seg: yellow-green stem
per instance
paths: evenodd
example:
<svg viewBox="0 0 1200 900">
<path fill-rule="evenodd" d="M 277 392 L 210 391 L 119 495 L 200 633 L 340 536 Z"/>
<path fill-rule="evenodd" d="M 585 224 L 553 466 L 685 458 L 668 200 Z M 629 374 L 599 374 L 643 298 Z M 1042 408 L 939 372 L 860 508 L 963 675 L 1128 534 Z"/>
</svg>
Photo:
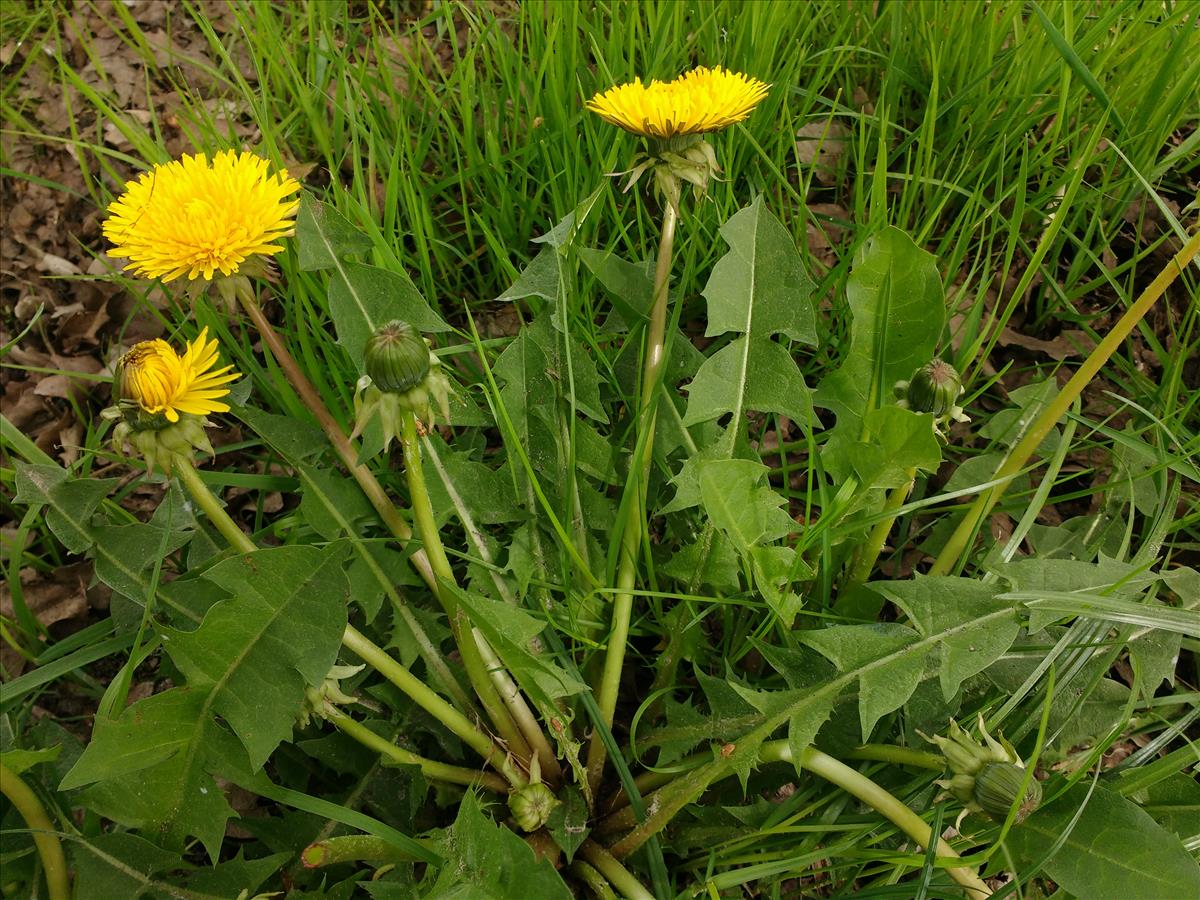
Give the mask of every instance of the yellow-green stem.
<svg viewBox="0 0 1200 900">
<path fill-rule="evenodd" d="M 586 839 L 579 849 L 579 854 L 606 878 L 613 888 L 628 900 L 654 900 L 654 895 L 641 884 L 616 858 L 594 841 Z"/>
<path fill-rule="evenodd" d="M 493 740 L 388 654 L 351 626 L 347 626 L 343 641 L 344 646 L 351 650 L 438 720 L 502 773 L 514 787 L 520 787 L 527 783 L 525 776 L 508 755 L 495 744 Z"/>
<path fill-rule="evenodd" d="M 172 471 L 212 524 L 232 548 L 241 553 L 252 553 L 258 550 L 252 539 L 242 531 L 225 510 L 218 499 L 200 477 L 194 465 L 180 457 L 176 457 Z"/>
<path fill-rule="evenodd" d="M 379 863 L 396 863 L 417 861 L 415 857 L 398 849 L 393 845 L 378 837 L 360 834 L 326 838 L 309 845 L 300 855 L 300 860 L 303 866 L 309 869 L 335 865 L 340 863 L 361 861 Z"/>
<path fill-rule="evenodd" d="M 484 732 L 479 730 L 469 719 L 353 627 L 347 624 L 342 640 L 342 645 L 354 652 L 486 759 L 517 787 L 527 781 L 520 771 Z M 193 499 L 232 546 L 244 553 L 252 553 L 258 548 L 235 524 L 190 463 L 181 460 L 175 467 L 174 472 Z"/>
<path fill-rule="evenodd" d="M 570 871 L 579 881 L 583 882 L 597 900 L 616 900 L 616 896 L 608 882 L 593 866 L 577 858 L 570 867 Z"/>
<path fill-rule="evenodd" d="M 303 372 L 262 310 L 248 282 L 239 281 L 236 289 L 239 301 L 299 397 L 314 415 L 334 449 L 392 535 L 402 546 L 412 539 L 413 530 L 369 469 L 358 462 L 358 449 L 329 411 L 316 389 Z M 436 595 L 440 594 L 433 564 L 428 555 L 428 543 L 410 556 L 411 563 Z M 531 753 L 524 739 L 505 713 L 496 724 L 497 729 L 515 752 Z M 471 682 L 477 690 L 490 718 L 495 710 L 489 706 L 489 701 L 502 709 L 493 688 L 489 697 L 488 690 L 477 681 L 479 673 L 478 666 Z M 472 650 L 463 650 L 464 642 L 457 641 L 470 675 L 468 660 Z M 447 572 L 450 568 L 442 552 Z M 452 631 L 456 624 L 452 618 Z"/>
<path fill-rule="evenodd" d="M 416 529 L 437 581 L 433 589 L 446 614 L 464 666 L 473 687 L 489 719 L 511 752 L 527 761 L 533 752 L 509 714 L 493 682 L 478 645 L 474 629 L 464 611 L 459 607 L 451 593 L 442 587 L 442 583 L 458 585 L 444 549 L 426 486 L 415 418 L 413 412 L 404 412 L 401 422 L 401 441 L 405 463 L 405 472 Z"/>
<path fill-rule="evenodd" d="M 931 841 L 936 841 L 936 851 L 939 856 L 958 859 L 958 854 L 942 839 L 934 836 L 929 825 L 901 801 L 865 776 L 815 748 L 810 747 L 803 752 L 801 768 L 831 782 L 868 805 L 887 818 L 924 849 L 930 846 Z M 990 896 L 992 892 L 973 869 L 962 867 L 946 869 L 950 877 L 967 889 L 968 896 L 975 900 Z M 763 743 L 758 756 L 762 762 L 793 762 L 792 750 L 787 739 Z"/>
<path fill-rule="evenodd" d="M 617 581 L 606 651 L 597 691 L 597 702 L 604 724 L 611 727 L 615 713 L 633 608 L 633 590 L 635 585 L 646 514 L 646 496 L 653 451 L 659 381 L 665 358 L 665 337 L 669 289 L 669 279 L 678 214 L 674 205 L 668 203 L 664 212 L 653 290 L 653 302 L 644 345 L 643 371 L 640 388 L 637 437 L 641 447 L 641 456 L 631 462 L 632 483 L 635 494 L 627 504 L 627 513 L 621 536 Z M 595 796 L 607 756 L 597 728 L 592 734 L 587 761 L 588 779 Z"/>
<path fill-rule="evenodd" d="M 358 462 L 358 450 L 325 405 L 319 393 L 303 372 L 274 327 L 265 316 L 248 282 L 240 279 L 236 286 L 238 299 L 298 396 L 316 419 L 336 453 L 354 478 L 382 521 L 398 542 L 403 545 L 412 538 L 413 530 L 370 470 Z M 419 550 L 411 556 L 411 564 L 431 587 L 436 586 L 436 579 L 424 550 Z"/>
<path fill-rule="evenodd" d="M 499 696 L 533 752 L 537 754 L 543 779 L 557 787 L 562 781 L 562 770 L 544 733 L 516 684 L 479 631 L 475 629 L 474 634 L 483 660 Z"/>
<path fill-rule="evenodd" d="M 885 501 L 883 511 L 891 514 L 876 524 L 870 533 L 866 542 L 862 546 L 847 580 L 847 587 L 859 585 L 866 583 L 872 572 L 896 518 L 895 510 L 899 509 L 907 499 L 913 487 L 915 479 L 915 468 L 908 468 L 905 483 L 892 489 Z"/>
<path fill-rule="evenodd" d="M 0 762 L 0 793 L 10 801 L 24 820 L 31 833 L 42 864 L 50 900 L 70 900 L 70 886 L 67 866 L 57 831 L 36 794 L 21 778 Z"/>
<path fill-rule="evenodd" d="M 935 838 L 929 825 L 902 802 L 864 775 L 811 746 L 803 751 L 800 768 L 827 780 L 856 797 L 890 820 L 924 849 Z M 990 895 L 991 891 L 972 869 L 962 867 L 947 869 L 949 876 L 966 888 L 971 900 L 979 900 Z M 793 762 L 793 754 L 788 740 L 777 740 L 762 743 L 758 757 L 760 763 Z M 593 833 L 597 836 L 614 833 L 634 826 L 636 820 L 629 809 L 622 809 L 601 822 Z M 615 857 L 622 858 L 640 846 L 641 840 L 632 841 L 626 838 L 609 848 Z M 936 851 L 940 856 L 957 859 L 959 855 L 944 841 L 937 837 Z M 922 765 L 929 761 L 915 756 L 905 758 L 904 763 Z M 706 756 L 698 754 L 680 764 L 700 763 Z M 650 806 L 655 805 L 655 794 L 646 799 Z M 901 750 L 905 748 L 885 748 L 891 750 Z"/>
<path fill-rule="evenodd" d="M 1054 399 L 1040 414 L 1016 446 L 1012 449 L 991 480 L 1003 480 L 978 496 L 930 569 L 930 575 L 945 575 L 955 568 L 979 526 L 1055 424 L 1067 411 L 1076 398 L 1115 352 L 1137 324 L 1200 250 L 1199 230 L 1168 263 L 1115 325 L 1109 331 Z"/>
<path fill-rule="evenodd" d="M 417 766 L 425 776 L 433 780 L 470 786 L 478 785 L 499 793 L 507 793 L 508 783 L 495 774 L 447 764 L 426 758 L 398 746 L 367 727 L 336 707 L 329 705 L 321 713 L 324 718 L 333 724 L 343 733 L 392 762 L 399 764 Z"/>
<path fill-rule="evenodd" d="M 941 754 L 897 745 L 877 744 L 865 744 L 848 751 L 844 754 L 847 759 L 853 759 L 884 762 L 913 767 L 941 771 L 946 767 L 946 760 Z"/>
</svg>

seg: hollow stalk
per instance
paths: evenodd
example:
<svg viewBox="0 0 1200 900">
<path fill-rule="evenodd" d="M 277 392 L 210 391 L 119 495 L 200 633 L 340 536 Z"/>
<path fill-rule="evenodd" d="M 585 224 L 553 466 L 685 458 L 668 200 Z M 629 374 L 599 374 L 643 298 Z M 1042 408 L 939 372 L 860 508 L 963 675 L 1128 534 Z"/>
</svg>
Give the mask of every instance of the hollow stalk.
<svg viewBox="0 0 1200 900">
<path fill-rule="evenodd" d="M 271 323 L 266 317 L 248 281 L 239 278 L 236 283 L 236 292 L 239 301 L 299 398 L 314 416 L 335 451 L 394 538 L 402 545 L 411 540 L 414 531 L 370 470 L 358 462 L 358 450 L 328 409 L 317 390 L 304 373 Z M 430 562 L 423 549 L 411 555 L 411 563 L 431 588 L 435 587 L 436 581 Z"/>
<path fill-rule="evenodd" d="M 342 645 L 356 654 L 480 754 L 516 786 L 524 784 L 526 780 L 521 772 L 487 734 L 481 731 L 465 716 L 388 654 L 348 624 L 342 638 Z M 232 547 L 242 553 L 253 553 L 258 547 L 233 521 L 190 462 L 178 459 L 172 471 L 198 506 Z"/>
<path fill-rule="evenodd" d="M 495 792 L 504 793 L 508 791 L 507 781 L 492 773 L 456 766 L 429 759 L 398 746 L 365 726 L 335 706 L 327 705 L 320 715 L 349 737 L 393 763 L 418 767 L 423 775 L 433 780 L 469 786 L 478 785 Z"/>
<path fill-rule="evenodd" d="M 668 202 L 665 206 L 653 287 L 653 303 L 645 340 L 638 415 L 638 438 L 641 443 L 641 456 L 631 463 L 635 496 L 627 505 L 628 510 L 622 531 L 617 581 L 607 647 L 597 692 L 597 703 L 605 725 L 611 727 L 613 721 L 627 644 L 633 605 L 633 594 L 646 515 L 645 507 L 655 434 L 658 387 L 665 359 L 665 338 L 669 289 L 669 279 L 678 214 L 675 204 Z M 605 764 L 605 747 L 596 728 L 592 735 L 587 762 L 589 782 L 594 796 Z"/>
<path fill-rule="evenodd" d="M 456 581 L 442 542 L 425 481 L 415 415 L 410 411 L 402 415 L 400 436 L 405 462 L 405 472 L 416 529 L 435 576 L 434 593 L 444 609 L 470 681 L 488 717 L 512 752 L 527 760 L 532 754 L 529 745 L 512 719 L 491 678 L 469 619 L 443 584 L 457 586 Z"/>
<path fill-rule="evenodd" d="M 57 831 L 36 794 L 19 776 L 0 762 L 0 793 L 12 803 L 25 822 L 31 833 L 41 862 L 50 900 L 70 900 L 70 886 L 67 865 Z"/>
<path fill-rule="evenodd" d="M 579 855 L 604 876 L 616 891 L 629 900 L 654 900 L 654 895 L 641 884 L 615 857 L 594 841 L 586 839 L 579 849 Z"/>
<path fill-rule="evenodd" d="M 903 484 L 892 489 L 886 499 L 883 510 L 888 516 L 877 523 L 870 533 L 848 577 L 847 587 L 865 584 L 870 576 L 896 519 L 896 511 L 905 503 L 915 483 L 915 468 L 909 468 L 906 473 L 906 480 Z"/>
<path fill-rule="evenodd" d="M 936 851 L 940 856 L 959 859 L 959 855 L 941 838 L 934 836 L 929 825 L 900 800 L 859 772 L 813 747 L 803 750 L 801 768 L 827 780 L 854 796 L 887 818 L 924 849 L 928 848 L 932 841 L 936 841 Z M 975 900 L 990 896 L 992 892 L 972 868 L 947 868 L 947 873 L 958 883 L 967 889 L 968 896 Z M 793 754 L 787 739 L 763 743 L 759 756 L 762 762 L 794 762 Z"/>
</svg>

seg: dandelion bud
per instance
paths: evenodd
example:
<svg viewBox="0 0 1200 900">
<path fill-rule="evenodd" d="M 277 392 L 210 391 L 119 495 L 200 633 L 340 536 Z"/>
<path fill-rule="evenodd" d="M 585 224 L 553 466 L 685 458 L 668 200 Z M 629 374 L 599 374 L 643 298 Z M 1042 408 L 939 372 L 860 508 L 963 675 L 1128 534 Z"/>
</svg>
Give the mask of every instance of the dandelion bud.
<svg viewBox="0 0 1200 900">
<path fill-rule="evenodd" d="M 510 794 L 508 802 L 510 810 L 516 821 L 525 832 L 533 832 L 542 827 L 549 819 L 555 807 L 560 803 L 548 786 L 540 782 L 532 782 Z"/>
<path fill-rule="evenodd" d="M 351 436 L 356 437 L 364 431 L 371 420 L 378 418 L 383 429 L 385 448 L 401 434 L 404 417 L 410 414 L 432 426 L 434 403 L 445 418 L 449 418 L 448 399 L 451 391 L 450 384 L 424 338 L 409 324 L 396 319 L 378 329 L 367 343 L 364 354 L 366 373 L 358 382 L 354 399 L 356 424 Z"/>
<path fill-rule="evenodd" d="M 364 354 L 366 370 L 372 381 L 382 392 L 405 393 L 420 384 L 430 370 L 433 356 L 421 335 L 408 323 L 398 320 L 393 320 L 377 330 L 367 343 Z"/>
<path fill-rule="evenodd" d="M 992 763 L 984 766 L 974 780 L 972 801 L 985 813 L 995 819 L 1004 820 L 1014 805 L 1018 806 L 1016 821 L 1021 822 L 1039 805 L 1042 795 L 1041 784 L 1032 777 L 1023 795 L 1019 793 L 1028 773 L 1022 766 L 1005 763 Z"/>
<path fill-rule="evenodd" d="M 953 777 L 937 782 L 966 808 L 963 812 L 984 812 L 993 817 L 1004 818 L 1015 802 L 1026 775 L 1021 759 L 1011 744 L 1002 738 L 998 741 L 989 734 L 980 715 L 978 724 L 983 743 L 977 742 L 952 719 L 947 737 L 935 736 L 925 738 L 939 746 Z M 1041 798 L 1041 785 L 1032 778 L 1020 803 L 1019 818 L 1023 818 L 1037 806 Z"/>
<path fill-rule="evenodd" d="M 940 359 L 935 359 L 918 369 L 908 383 L 905 398 L 908 408 L 916 412 L 928 412 L 939 418 L 950 416 L 958 398 L 963 392 L 960 376 L 953 366 Z"/>
</svg>

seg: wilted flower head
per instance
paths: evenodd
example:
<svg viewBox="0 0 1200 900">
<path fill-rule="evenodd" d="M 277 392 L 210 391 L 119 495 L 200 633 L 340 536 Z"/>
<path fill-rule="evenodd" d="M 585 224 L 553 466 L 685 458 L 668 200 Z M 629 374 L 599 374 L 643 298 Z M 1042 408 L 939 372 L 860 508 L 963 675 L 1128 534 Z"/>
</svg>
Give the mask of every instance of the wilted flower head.
<svg viewBox="0 0 1200 900">
<path fill-rule="evenodd" d="M 215 340 L 208 341 L 206 327 L 196 340 L 189 342 L 183 354 L 178 354 L 166 341 L 159 339 L 138 343 L 118 363 L 117 389 L 121 400 L 133 404 L 146 413 L 163 415 L 171 424 L 180 420 L 180 413 L 200 416 L 229 410 L 228 405 L 219 400 L 230 392 L 226 385 L 240 376 L 228 366 L 213 370 L 218 361 L 218 346 Z"/>
<path fill-rule="evenodd" d="M 660 139 L 715 131 L 744 120 L 766 95 L 769 86 L 752 77 L 717 67 L 713 68 L 699 67 L 669 82 L 653 80 L 646 86 L 638 79 L 597 94 L 587 102 L 587 108 L 609 122 L 630 132 Z"/>
<path fill-rule="evenodd" d="M 109 256 L 129 259 L 131 272 L 166 282 L 185 276 L 190 280 L 235 274 L 254 258 L 276 254 L 283 249 L 277 240 L 294 233 L 294 218 L 299 202 L 287 199 L 301 188 L 284 170 L 268 175 L 269 161 L 247 152 L 224 151 L 216 154 L 211 161 L 202 153 L 161 165 L 126 184 L 124 193 L 110 204 L 103 228 L 104 236 L 114 245 Z"/>
</svg>

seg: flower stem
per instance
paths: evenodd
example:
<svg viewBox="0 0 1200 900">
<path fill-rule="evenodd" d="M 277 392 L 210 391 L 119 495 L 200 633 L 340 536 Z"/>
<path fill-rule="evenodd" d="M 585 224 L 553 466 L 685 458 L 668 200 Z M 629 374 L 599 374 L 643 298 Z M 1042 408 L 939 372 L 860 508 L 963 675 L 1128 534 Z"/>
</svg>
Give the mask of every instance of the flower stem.
<svg viewBox="0 0 1200 900">
<path fill-rule="evenodd" d="M 36 794 L 19 776 L 0 762 L 0 793 L 10 801 L 24 820 L 31 833 L 38 853 L 41 860 L 50 900 L 70 900 L 70 887 L 67 866 L 57 831 Z"/>
<path fill-rule="evenodd" d="M 980 524 L 998 501 L 1048 433 L 1143 317 L 1200 250 L 1199 230 L 1164 267 L 1117 323 L 1109 331 L 1054 399 L 1035 420 L 1018 444 L 1012 449 L 991 480 L 1004 479 L 977 497 L 931 567 L 929 575 L 945 575 L 955 568 Z"/>
<path fill-rule="evenodd" d="M 467 674 L 488 717 L 512 753 L 527 760 L 532 754 L 531 749 L 509 714 L 485 665 L 476 634 L 464 610 L 459 607 L 451 592 L 444 589 L 443 584 L 457 586 L 456 580 L 443 546 L 426 485 L 414 413 L 407 411 L 401 417 L 401 440 L 405 463 L 405 471 L 416 529 L 429 560 L 436 580 L 433 590 L 446 613 Z"/>
<path fill-rule="evenodd" d="M 589 864 L 580 859 L 575 859 L 570 868 L 570 872 L 586 885 L 593 895 L 600 900 L 616 900 L 616 896 L 608 882 L 599 871 Z"/>
<path fill-rule="evenodd" d="M 401 545 L 412 539 L 413 530 L 370 470 L 358 462 L 358 450 L 332 415 L 316 389 L 305 375 L 277 332 L 266 317 L 248 282 L 240 279 L 237 283 L 237 296 L 243 308 L 254 324 L 264 342 L 301 400 L 317 420 L 338 456 L 355 479 L 384 524 Z M 412 565 L 430 586 L 434 587 L 436 580 L 429 560 L 422 549 L 411 556 Z"/>
<path fill-rule="evenodd" d="M 314 415 L 336 452 L 355 479 L 387 528 L 402 546 L 413 538 L 413 530 L 369 469 L 358 463 L 358 450 L 329 411 L 316 389 L 307 378 L 262 310 L 248 283 L 239 282 L 237 292 L 239 301 L 299 397 Z M 515 752 L 530 755 L 526 742 L 508 716 L 494 688 L 489 683 L 481 663 L 472 669 L 474 653 L 457 636 L 456 620 L 452 615 L 451 626 L 473 685 L 497 729 Z M 429 552 L 440 552 L 445 573 L 451 572 L 441 544 L 438 540 L 434 543 L 427 542 L 410 557 L 412 564 L 436 595 L 441 597 L 434 565 Z"/>
<path fill-rule="evenodd" d="M 914 485 L 915 479 L 915 467 L 906 470 L 906 479 L 905 483 L 892 489 L 885 502 L 883 511 L 891 514 L 877 523 L 864 544 L 848 577 L 846 587 L 850 587 L 865 584 L 870 576 L 896 519 L 895 510 L 899 509 L 907 499 Z"/>
<path fill-rule="evenodd" d="M 827 780 L 851 794 L 883 815 L 925 849 L 934 837 L 928 824 L 898 799 L 856 770 L 810 746 L 803 753 L 800 768 Z M 887 761 L 927 768 L 942 768 L 945 762 L 935 754 L 909 750 L 905 748 L 875 745 L 861 748 L 851 753 L 866 758 L 883 758 Z M 946 870 L 951 877 L 966 888 L 972 900 L 979 900 L 990 895 L 991 891 L 972 869 L 960 867 Z M 593 833 L 599 836 L 615 833 L 633 827 L 637 822 L 629 809 L 625 807 L 598 824 Z M 761 763 L 794 761 L 793 753 L 787 740 L 766 741 L 761 745 L 758 758 Z M 609 848 L 616 857 L 624 857 L 640 846 L 642 840 L 631 835 Z M 938 855 L 958 859 L 958 855 L 947 843 L 939 838 L 936 845 Z M 680 781 L 703 773 L 697 768 L 680 776 Z M 697 754 L 680 764 L 701 761 L 705 754 Z M 648 807 L 656 805 L 656 794 L 647 798 Z"/>
<path fill-rule="evenodd" d="M 866 744 L 847 751 L 844 757 L 852 759 L 886 762 L 906 766 L 940 771 L 946 767 L 945 759 L 941 754 L 894 745 L 880 744 Z"/>
<path fill-rule="evenodd" d="M 434 780 L 463 785 L 479 785 L 496 792 L 504 793 L 508 792 L 508 783 L 495 774 L 447 764 L 426 758 L 398 746 L 370 729 L 333 705 L 328 703 L 321 712 L 322 716 L 338 728 L 343 733 L 394 763 L 419 767 L 423 775 Z"/>
<path fill-rule="evenodd" d="M 802 754 L 801 768 L 833 783 L 879 812 L 925 849 L 936 839 L 936 852 L 943 857 L 958 859 L 958 854 L 943 840 L 934 836 L 929 825 L 901 801 L 861 773 L 813 747 L 808 747 Z M 992 892 L 972 868 L 947 868 L 950 877 L 967 889 L 968 896 L 975 900 L 990 896 Z M 762 762 L 782 761 L 793 762 L 793 755 L 787 739 L 763 743 L 758 756 Z"/>
<path fill-rule="evenodd" d="M 516 786 L 523 785 L 526 780 L 520 771 L 484 732 L 475 727 L 469 719 L 353 627 L 347 624 L 342 640 L 343 646 L 354 652 L 486 759 Z M 235 524 L 189 462 L 179 460 L 174 470 L 184 487 L 230 544 L 243 553 L 252 553 L 258 548 Z"/>
<path fill-rule="evenodd" d="M 671 264 L 678 214 L 674 204 L 668 203 L 664 211 L 653 289 L 653 303 L 645 340 L 643 368 L 639 399 L 638 437 L 641 443 L 641 453 L 631 464 L 631 482 L 636 494 L 627 505 L 627 514 L 621 536 L 619 563 L 609 637 L 597 693 L 597 702 L 605 726 L 612 726 L 627 646 L 633 603 L 633 595 L 646 516 L 646 499 L 655 434 L 658 387 L 665 359 L 665 338 Z M 593 731 L 587 759 L 588 776 L 593 796 L 597 792 L 607 753 L 598 728 Z"/>
<path fill-rule="evenodd" d="M 593 840 L 585 840 L 579 849 L 580 855 L 606 878 L 611 885 L 627 900 L 654 900 L 654 895 L 649 891 L 612 855 Z"/>
<path fill-rule="evenodd" d="M 514 787 L 523 786 L 527 780 L 511 760 L 490 738 L 393 658 L 355 629 L 348 625 L 343 638 L 343 645 L 351 650 L 443 724 L 502 773 Z"/>
<path fill-rule="evenodd" d="M 173 466 L 173 473 L 229 545 L 241 553 L 253 553 L 257 548 L 253 541 L 241 529 L 228 514 L 218 499 L 200 477 L 194 465 L 181 457 L 177 456 Z"/>
<path fill-rule="evenodd" d="M 328 838 L 315 842 L 304 849 L 299 858 L 305 868 L 312 869 L 347 862 L 363 861 L 385 863 L 396 863 L 417 861 L 414 857 L 402 851 L 380 838 L 370 835 L 348 835 Z"/>
</svg>

